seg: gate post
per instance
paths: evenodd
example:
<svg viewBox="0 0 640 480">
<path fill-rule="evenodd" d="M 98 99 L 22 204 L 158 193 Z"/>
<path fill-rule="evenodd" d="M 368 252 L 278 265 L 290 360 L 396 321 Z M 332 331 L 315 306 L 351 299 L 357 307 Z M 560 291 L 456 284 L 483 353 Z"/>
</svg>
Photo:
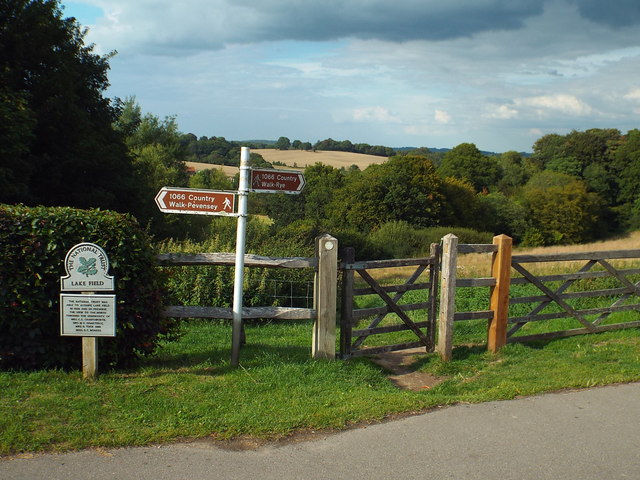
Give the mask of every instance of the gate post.
<svg viewBox="0 0 640 480">
<path fill-rule="evenodd" d="M 316 256 L 318 260 L 318 270 L 315 277 L 314 294 L 314 307 L 317 313 L 313 328 L 312 345 L 312 358 L 317 359 L 323 358 L 330 359 L 335 359 L 336 341 L 336 315 L 337 293 L 337 279 L 338 239 L 326 234 L 316 238 Z"/>
<path fill-rule="evenodd" d="M 452 352 L 453 323 L 454 319 L 455 309 L 456 275 L 458 237 L 452 234 L 447 234 L 442 240 L 443 245 L 442 250 L 442 261 L 440 295 L 440 308 L 438 324 L 438 352 L 442 360 L 446 362 L 451 360 Z"/>
<path fill-rule="evenodd" d="M 351 357 L 352 347 L 352 333 L 353 321 L 352 316 L 354 293 L 353 295 L 354 277 L 354 270 L 344 267 L 342 275 L 341 315 L 340 316 L 341 320 L 340 337 L 340 352 L 341 358 L 345 359 Z M 343 249 L 341 254 L 343 263 L 347 265 L 355 263 L 355 251 L 353 247 L 347 247 Z"/>
<path fill-rule="evenodd" d="M 496 281 L 496 286 L 491 288 L 490 307 L 493 312 L 493 318 L 489 320 L 487 346 L 488 350 L 494 353 L 506 344 L 509 302 L 510 280 L 512 249 L 512 239 L 505 235 L 500 235 L 493 238 L 493 244 L 497 246 L 497 252 L 493 253 L 492 264 L 492 275 Z"/>
</svg>

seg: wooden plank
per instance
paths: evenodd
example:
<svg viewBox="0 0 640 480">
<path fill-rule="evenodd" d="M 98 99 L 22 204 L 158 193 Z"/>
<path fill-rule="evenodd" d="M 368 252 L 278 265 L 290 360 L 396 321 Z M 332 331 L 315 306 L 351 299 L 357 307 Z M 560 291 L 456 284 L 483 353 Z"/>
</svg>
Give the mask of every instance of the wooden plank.
<svg viewBox="0 0 640 480">
<path fill-rule="evenodd" d="M 381 268 L 390 268 L 408 266 L 429 265 L 433 263 L 434 261 L 433 257 L 426 257 L 422 258 L 397 259 L 381 260 L 377 260 L 357 262 L 350 262 L 344 261 L 341 267 L 342 269 L 353 270 L 365 270 Z"/>
<path fill-rule="evenodd" d="M 504 234 L 494 237 L 493 241 L 497 248 L 497 252 L 493 253 L 492 264 L 492 275 L 496 281 L 495 287 L 492 287 L 490 297 L 490 308 L 494 314 L 489 322 L 487 346 L 488 350 L 495 353 L 506 344 L 509 302 L 510 277 L 511 267 L 512 239 Z"/>
<path fill-rule="evenodd" d="M 636 249 L 634 250 L 622 250 L 610 251 L 590 252 L 568 253 L 550 254 L 528 255 L 513 255 L 513 262 L 518 263 L 529 263 L 566 261 L 589 260 L 616 259 L 625 259 L 640 258 L 640 250 Z"/>
<path fill-rule="evenodd" d="M 464 278 L 462 279 L 456 279 L 456 287 L 460 288 L 473 287 L 494 287 L 496 284 L 496 280 L 493 278 Z"/>
<path fill-rule="evenodd" d="M 235 253 L 198 253 L 194 254 L 174 253 L 157 254 L 156 258 L 161 266 L 213 265 L 224 266 L 235 266 Z M 245 267 L 286 268 L 317 268 L 317 261 L 315 258 L 295 257 L 269 257 L 250 254 L 245 254 Z"/>
<path fill-rule="evenodd" d="M 376 347 L 370 347 L 362 349 L 354 350 L 350 356 L 355 357 L 373 355 L 390 352 L 390 351 L 407 350 L 405 349 L 424 347 L 421 341 L 417 341 L 415 342 L 411 342 L 393 345 L 389 345 Z"/>
<path fill-rule="evenodd" d="M 600 326 L 593 332 L 586 328 L 568 330 L 521 336 L 516 336 L 512 337 L 507 340 L 508 343 L 525 342 L 541 340 L 548 340 L 592 333 L 599 333 L 609 331 L 640 327 L 640 321 L 635 321 L 633 322 L 629 322 Z"/>
<path fill-rule="evenodd" d="M 95 380 L 98 374 L 98 350 L 96 337 L 82 337 L 82 364 L 83 378 L 87 380 Z"/>
<path fill-rule="evenodd" d="M 545 283 L 550 282 L 591 279 L 598 278 L 606 278 L 611 276 L 609 272 L 605 271 L 590 271 L 582 273 L 578 272 L 574 273 L 554 275 L 541 275 L 536 278 Z M 512 278 L 511 285 L 530 283 L 526 278 L 518 277 Z M 627 275 L 635 275 L 640 274 L 640 269 L 631 269 L 629 270 L 620 270 L 620 273 Z"/>
<path fill-rule="evenodd" d="M 531 314 L 518 317 L 513 317 L 509 319 L 509 323 L 518 324 L 523 324 L 530 322 L 542 321 L 555 319 L 575 317 L 575 314 L 565 311 L 542 314 Z M 611 313 L 640 310 L 640 304 L 634 304 L 632 305 L 618 305 L 606 307 L 594 308 L 578 310 L 579 314 L 584 316 L 591 315 L 605 314 L 610 315 Z"/>
<path fill-rule="evenodd" d="M 493 318 L 494 314 L 493 310 L 484 310 L 486 311 L 462 312 L 456 312 L 453 317 L 454 322 L 459 321 L 470 320 L 489 319 Z"/>
<path fill-rule="evenodd" d="M 399 293 L 405 293 L 409 291 L 424 290 L 428 290 L 431 286 L 430 281 L 425 283 L 407 284 L 400 285 L 384 286 L 380 286 L 385 292 L 390 293 L 396 292 Z M 377 293 L 372 288 L 368 287 L 364 287 L 360 288 L 354 288 L 353 292 L 355 296 L 371 295 Z"/>
<path fill-rule="evenodd" d="M 608 297 L 628 293 L 628 289 L 624 287 L 616 288 L 602 290 L 597 290 L 565 293 L 559 296 L 564 299 L 568 300 L 580 298 L 585 298 Z M 549 300 L 549 297 L 545 295 L 540 295 L 538 296 L 510 298 L 510 305 L 533 303 Z"/>
<path fill-rule="evenodd" d="M 458 254 L 486 253 L 494 253 L 497 251 L 497 247 L 492 244 L 458 244 Z"/>
<path fill-rule="evenodd" d="M 426 348 L 430 347 L 428 338 L 424 334 L 397 304 L 392 299 L 388 294 L 381 289 L 377 283 L 366 270 L 358 270 L 358 274 L 374 288 L 378 294 L 392 310 L 393 312 L 397 314 L 400 318 L 416 335 L 423 343 Z"/>
<path fill-rule="evenodd" d="M 440 358 L 446 362 L 450 361 L 452 356 L 452 349 L 453 327 L 455 308 L 456 276 L 458 238 L 452 234 L 447 234 L 442 241 L 442 254 L 440 296 L 440 305 L 438 325 L 438 344 L 437 348 Z"/>
<path fill-rule="evenodd" d="M 376 315 L 382 315 L 383 317 L 394 312 L 388 305 L 384 306 L 353 310 L 352 315 L 353 320 L 355 321 Z M 432 304 L 429 302 L 425 302 L 421 303 L 407 304 L 398 305 L 403 311 L 408 312 L 416 311 L 429 308 Z"/>
<path fill-rule="evenodd" d="M 434 259 L 434 263 L 429 267 L 429 278 L 431 286 L 429 293 L 429 300 L 430 306 L 428 310 L 428 319 L 429 325 L 427 328 L 427 333 L 432 347 L 427 350 L 432 353 L 435 349 L 436 334 L 437 310 L 438 306 L 437 303 L 440 273 L 441 259 L 441 245 L 433 242 L 430 247 L 430 251 L 431 255 Z"/>
<path fill-rule="evenodd" d="M 391 325 L 380 327 L 378 326 L 369 328 L 354 330 L 352 331 L 353 336 L 365 336 L 397 332 L 406 331 L 410 328 L 404 324 Z M 421 327 L 427 327 L 429 323 L 427 320 L 422 322 L 415 322 L 416 326 Z"/>
<path fill-rule="evenodd" d="M 286 307 L 246 307 L 241 310 L 243 318 L 250 319 L 267 318 L 289 320 L 315 319 L 317 314 L 315 309 L 294 308 Z M 165 317 L 184 318 L 202 318 L 233 319 L 232 309 L 227 307 L 176 306 L 166 306 L 163 313 Z"/>
<path fill-rule="evenodd" d="M 341 321 L 340 336 L 340 354 L 342 358 L 348 358 L 352 352 L 351 344 L 353 323 L 353 302 L 354 270 L 342 269 L 342 289 L 341 310 L 340 323 Z M 350 263 L 355 261 L 355 250 L 351 247 L 347 247 L 342 250 L 342 261 Z"/>
<path fill-rule="evenodd" d="M 335 359 L 337 288 L 338 239 L 326 234 L 316 238 L 316 255 L 318 259 L 318 270 L 315 277 L 314 287 L 314 306 L 317 312 L 313 327 L 312 342 L 312 357 L 316 359 Z"/>
</svg>

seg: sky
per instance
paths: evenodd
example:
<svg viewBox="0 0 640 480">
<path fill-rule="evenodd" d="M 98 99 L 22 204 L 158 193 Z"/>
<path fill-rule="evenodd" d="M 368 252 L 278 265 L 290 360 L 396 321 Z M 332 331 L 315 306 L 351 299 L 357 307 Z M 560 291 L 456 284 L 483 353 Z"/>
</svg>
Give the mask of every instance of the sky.
<svg viewBox="0 0 640 480">
<path fill-rule="evenodd" d="M 118 51 L 110 61 L 108 97 L 135 97 L 144 112 L 161 117 L 174 116 L 181 132 L 240 141 L 258 139 L 275 140 L 282 136 L 311 143 L 328 138 L 393 147 L 451 148 L 467 141 L 484 151 L 529 151 L 542 135 L 594 128 L 617 128 L 623 133 L 640 126 L 640 0 L 285 0 L 62 0 L 63 16 L 76 18 L 88 31 L 85 41 L 102 55 Z"/>
</svg>

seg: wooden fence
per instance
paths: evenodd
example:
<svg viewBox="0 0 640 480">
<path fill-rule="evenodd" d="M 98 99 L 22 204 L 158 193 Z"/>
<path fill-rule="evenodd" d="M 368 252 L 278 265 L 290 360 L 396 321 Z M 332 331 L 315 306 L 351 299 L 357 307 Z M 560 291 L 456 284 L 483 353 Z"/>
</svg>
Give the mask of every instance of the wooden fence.
<svg viewBox="0 0 640 480">
<path fill-rule="evenodd" d="M 259 318 L 292 320 L 313 319 L 314 323 L 312 342 L 312 358 L 335 358 L 337 278 L 337 259 L 338 241 L 329 235 L 322 235 L 316 239 L 315 257 L 293 257 L 277 258 L 246 254 L 245 259 L 245 268 L 286 268 L 290 269 L 311 268 L 315 270 L 314 289 L 314 308 L 270 307 L 248 307 L 242 309 L 242 319 L 254 319 Z M 184 254 L 168 253 L 158 255 L 157 259 L 160 266 L 235 266 L 235 253 L 210 253 Z M 184 318 L 206 318 L 233 319 L 232 307 L 182 306 L 166 306 L 164 314 L 169 317 Z"/>
<path fill-rule="evenodd" d="M 373 352 L 356 351 L 366 336 L 401 329 L 413 330 L 419 343 L 429 351 L 433 348 L 435 332 L 434 326 L 437 290 L 439 285 L 438 339 L 437 350 L 444 361 L 450 360 L 453 346 L 454 322 L 484 319 L 488 320 L 487 349 L 495 352 L 507 343 L 547 339 L 627 328 L 640 327 L 640 320 L 606 323 L 614 313 L 640 310 L 640 250 L 540 255 L 512 255 L 512 239 L 504 235 L 494 237 L 493 244 L 458 244 L 458 238 L 451 234 L 443 238 L 441 247 L 433 249 L 430 258 L 362 262 L 346 261 L 338 265 L 338 241 L 328 234 L 316 238 L 316 255 L 311 258 L 296 257 L 276 258 L 253 255 L 245 255 L 245 267 L 280 268 L 311 268 L 315 270 L 314 291 L 314 308 L 270 307 L 243 308 L 243 319 L 265 318 L 298 320 L 313 319 L 312 358 L 335 358 L 338 285 L 338 266 L 343 272 L 341 352 L 344 357 Z M 389 313 L 397 313 L 404 325 L 389 327 L 378 327 L 377 319 L 364 330 L 351 330 L 356 320 L 369 312 L 353 311 L 353 295 L 377 293 L 385 303 L 378 313 L 378 319 Z M 235 265 L 235 253 L 202 253 L 198 254 L 160 254 L 158 259 L 161 266 L 207 265 L 230 266 Z M 456 278 L 458 254 L 491 253 L 491 276 L 484 278 Z M 368 269 L 386 267 L 393 265 L 414 265 L 419 268 L 402 286 L 382 287 L 367 273 Z M 490 298 L 486 310 L 457 312 L 455 300 L 456 289 L 463 287 L 490 288 Z M 232 308 L 193 306 L 167 306 L 164 315 L 172 317 L 233 319 Z M 572 317 L 579 323 L 579 327 L 517 336 L 528 323 Z M 535 275 L 527 265 L 553 262 L 583 262 L 581 267 L 570 273 Z M 398 301 L 405 291 L 419 288 L 428 289 L 428 301 L 418 305 L 399 306 Z M 615 286 L 588 291 L 575 291 L 581 280 L 608 278 L 616 282 Z M 609 306 L 582 308 L 575 305 L 576 299 L 610 298 Z M 537 294 L 515 298 L 512 286 L 525 284 L 535 287 Z M 428 315 L 426 322 L 414 322 L 404 312 L 417 309 L 427 309 Z M 356 271 L 369 285 L 363 289 L 353 288 L 353 275 Z M 610 260 L 636 261 L 633 269 L 615 266 Z M 431 272 L 428 283 L 415 283 L 428 266 Z M 530 308 L 526 314 L 510 315 L 510 307 Z M 377 349 L 387 351 L 403 346 L 394 345 Z M 353 335 L 357 336 L 355 343 L 351 343 Z M 548 311 L 554 305 L 556 311 Z"/>
<path fill-rule="evenodd" d="M 609 260 L 635 260 L 640 265 L 640 250 L 534 255 L 512 255 L 511 239 L 503 235 L 495 237 L 492 245 L 458 245 L 455 235 L 448 235 L 443 238 L 442 280 L 441 285 L 438 352 L 445 361 L 451 358 L 454 321 L 480 319 L 488 319 L 487 348 L 494 353 L 507 343 L 549 339 L 628 328 L 640 327 L 640 321 L 631 321 L 603 324 L 613 313 L 627 311 L 640 312 L 640 268 L 615 267 Z M 487 278 L 456 279 L 457 254 L 492 252 L 491 266 L 492 276 Z M 458 287 L 487 287 L 491 289 L 488 310 L 469 312 L 456 312 L 455 292 Z M 581 328 L 562 329 L 527 335 L 514 335 L 529 323 L 573 317 Z M 562 262 L 565 269 L 572 262 L 581 262 L 581 267 L 574 272 L 550 275 L 546 274 L 537 275 L 524 265 Z M 570 287 L 578 287 L 579 281 L 607 277 L 617 285 L 607 288 L 600 288 L 596 290 L 570 291 Z M 572 304 L 577 299 L 610 299 L 610 305 L 590 308 L 581 308 Z M 512 285 L 532 285 L 537 290 L 536 295 L 516 297 Z M 510 316 L 509 307 L 516 305 L 531 308 L 525 315 Z M 549 311 L 553 305 L 556 311 Z M 517 275 L 512 278 L 512 271 Z"/>
<path fill-rule="evenodd" d="M 343 250 L 341 267 L 343 280 L 342 284 L 340 352 L 341 358 L 349 358 L 354 356 L 367 355 L 418 347 L 424 347 L 426 352 L 433 352 L 434 345 L 440 246 L 434 243 L 431 247 L 431 256 L 423 258 L 399 259 L 355 262 L 355 250 L 349 247 Z M 415 271 L 400 285 L 382 285 L 370 274 L 372 270 L 399 267 L 415 267 Z M 364 342 L 369 336 L 386 334 L 411 330 L 413 341 L 391 344 L 387 340 L 385 345 L 363 348 Z M 356 308 L 355 296 L 377 295 L 384 303 L 382 307 Z M 401 303 L 404 294 L 411 291 L 422 291 L 426 294 L 422 300 L 409 303 Z M 380 326 L 386 315 L 394 313 L 401 322 L 390 325 Z M 410 318 L 407 312 L 419 312 L 424 312 L 424 320 L 420 321 Z M 354 283 L 354 275 L 355 271 L 367 285 L 357 288 Z M 358 322 L 370 317 L 365 328 L 357 329 Z M 428 281 L 418 281 L 428 268 Z"/>
</svg>

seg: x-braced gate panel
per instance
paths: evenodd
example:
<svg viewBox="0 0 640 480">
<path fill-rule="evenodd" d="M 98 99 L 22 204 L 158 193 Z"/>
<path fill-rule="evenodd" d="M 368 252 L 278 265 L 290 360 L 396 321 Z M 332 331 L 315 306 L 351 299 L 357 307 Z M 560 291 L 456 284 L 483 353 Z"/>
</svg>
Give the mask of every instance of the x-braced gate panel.
<svg viewBox="0 0 640 480">
<path fill-rule="evenodd" d="M 433 351 L 435 341 L 436 303 L 440 262 L 440 245 L 431 244 L 431 256 L 424 258 L 386 260 L 355 262 L 354 248 L 344 248 L 342 258 L 342 288 L 340 353 L 342 358 L 380 353 L 411 348 L 424 347 L 428 352 Z M 400 285 L 382 285 L 371 272 L 373 269 L 415 267 L 413 273 Z M 394 332 L 409 332 L 413 340 L 399 343 L 389 343 Z M 366 296 L 371 296 L 381 300 L 367 303 L 382 303 L 382 306 L 359 307 L 358 299 Z M 364 345 L 371 336 L 386 335 L 390 340 L 384 340 L 385 337 L 377 337 L 372 345 Z M 407 301 L 407 292 L 412 292 L 412 299 Z"/>
</svg>

